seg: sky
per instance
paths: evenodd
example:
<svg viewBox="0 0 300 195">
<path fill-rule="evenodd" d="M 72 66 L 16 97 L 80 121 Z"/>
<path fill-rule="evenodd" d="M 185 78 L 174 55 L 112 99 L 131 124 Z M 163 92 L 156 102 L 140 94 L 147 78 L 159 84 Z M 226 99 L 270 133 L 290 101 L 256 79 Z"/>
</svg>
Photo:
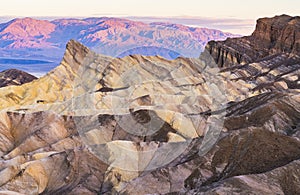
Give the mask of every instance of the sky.
<svg viewBox="0 0 300 195">
<path fill-rule="evenodd" d="M 255 20 L 261 17 L 271 17 L 277 15 L 286 14 L 294 16 L 300 15 L 300 0 L 253 0 L 249 1 L 233 0 L 209 0 L 205 1 L 201 0 L 6 0 L 1 3 L 0 12 L 2 17 L 6 16 L 13 17 L 89 17 L 108 16 L 134 18 L 138 20 L 146 21 L 152 18 L 159 20 L 179 21 L 179 23 L 188 21 L 188 25 L 213 27 L 215 26 L 235 33 L 248 34 L 252 31 L 255 24 Z"/>
</svg>

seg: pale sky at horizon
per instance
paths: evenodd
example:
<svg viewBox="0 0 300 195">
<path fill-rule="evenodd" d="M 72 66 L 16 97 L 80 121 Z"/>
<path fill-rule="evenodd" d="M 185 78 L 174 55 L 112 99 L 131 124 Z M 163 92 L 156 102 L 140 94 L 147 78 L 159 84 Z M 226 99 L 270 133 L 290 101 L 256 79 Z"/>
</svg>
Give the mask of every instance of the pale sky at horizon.
<svg viewBox="0 0 300 195">
<path fill-rule="evenodd" d="M 146 16 L 191 16 L 214 17 L 220 18 L 229 17 L 247 19 L 253 19 L 261 17 L 272 16 L 280 14 L 300 15 L 300 0 L 254 0 L 250 1 L 232 0 L 216 0 L 212 1 L 190 0 L 179 1 L 165 0 L 83 0 L 6 0 L 5 2 L 1 2 L 0 12 L 2 16 L 81 16 L 109 15 Z"/>
<path fill-rule="evenodd" d="M 186 18 L 197 17 L 219 19 L 236 19 L 252 21 L 252 25 L 257 18 L 266 17 L 271 17 L 276 15 L 287 14 L 293 16 L 300 15 L 300 0 L 254 0 L 250 1 L 232 0 L 217 0 L 213 1 L 191 0 L 178 1 L 166 0 L 83 0 L 5 0 L 1 5 L 0 10 L 1 16 L 26 17 L 56 16 L 61 17 L 88 17 L 111 16 L 120 17 L 133 16 L 146 17 L 144 16 L 159 17 L 177 17 Z M 251 31 L 250 28 L 244 32 L 247 33 Z"/>
</svg>

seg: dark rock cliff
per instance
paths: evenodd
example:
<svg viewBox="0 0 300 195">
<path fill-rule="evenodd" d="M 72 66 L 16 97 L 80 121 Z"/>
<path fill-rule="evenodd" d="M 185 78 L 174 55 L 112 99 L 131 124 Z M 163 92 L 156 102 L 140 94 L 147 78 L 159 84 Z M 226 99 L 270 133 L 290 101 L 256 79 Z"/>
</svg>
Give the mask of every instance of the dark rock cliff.
<svg viewBox="0 0 300 195">
<path fill-rule="evenodd" d="M 206 48 L 215 60 L 217 64 L 221 67 L 227 67 L 236 64 L 244 64 L 256 61 L 273 54 L 283 53 L 296 54 L 300 54 L 300 17 L 293 17 L 286 15 L 282 15 L 271 18 L 262 18 L 257 20 L 256 28 L 252 35 L 240 38 L 230 38 L 224 41 L 217 42 L 215 41 L 210 41 L 206 47 Z"/>
</svg>

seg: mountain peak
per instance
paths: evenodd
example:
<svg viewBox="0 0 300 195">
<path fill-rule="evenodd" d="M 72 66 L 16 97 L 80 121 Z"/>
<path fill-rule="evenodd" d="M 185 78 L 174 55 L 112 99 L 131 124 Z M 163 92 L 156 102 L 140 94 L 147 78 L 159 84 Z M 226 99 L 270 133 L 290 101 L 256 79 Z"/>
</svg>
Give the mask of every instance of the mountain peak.
<svg viewBox="0 0 300 195">
<path fill-rule="evenodd" d="M 9 70 L 5 70 L 1 72 L 0 73 L 0 87 L 3 87 L 13 85 L 19 85 L 30 82 L 38 78 L 36 78 L 36 77 L 23 71 L 15 69 L 7 69 Z"/>
<path fill-rule="evenodd" d="M 29 17 L 25 17 L 23 18 L 17 18 L 13 21 L 18 22 L 39 22 L 43 20 L 40 20 Z"/>
<path fill-rule="evenodd" d="M 74 55 L 76 55 L 77 52 L 82 52 L 87 53 L 89 52 L 89 48 L 88 48 L 81 43 L 73 39 L 72 39 L 67 43 L 66 48 L 66 49 L 72 53 Z"/>
<path fill-rule="evenodd" d="M 29 34 L 33 33 L 32 37 L 33 35 L 34 37 L 34 32 L 38 33 L 43 32 L 48 32 L 49 29 L 54 30 L 55 25 L 50 22 L 46 20 L 40 20 L 28 17 L 24 18 L 18 18 L 13 20 L 9 22 L 9 24 L 6 29 L 6 32 L 10 32 L 10 30 L 19 30 L 15 28 L 17 28 L 21 29 Z"/>
<path fill-rule="evenodd" d="M 46 39 L 51 38 L 50 34 L 55 30 L 55 25 L 48 21 L 44 20 L 39 20 L 26 17 L 28 18 L 21 18 L 10 21 L 0 32 L 1 39 L 9 43 L 11 43 L 6 47 L 15 49 L 24 48 L 40 48 L 51 47 L 51 44 L 46 42 Z"/>
<path fill-rule="evenodd" d="M 62 62 L 61 61 L 62 66 L 58 66 L 57 68 L 64 68 L 67 70 L 72 70 L 72 72 L 76 72 L 81 65 L 84 64 L 84 61 L 88 55 L 92 55 L 93 53 L 85 46 L 79 42 L 72 39 L 72 40 L 69 41 L 66 46 L 66 49 Z M 72 73 L 71 73 L 67 71 L 70 75 L 68 76 L 72 77 L 73 76 Z"/>
</svg>

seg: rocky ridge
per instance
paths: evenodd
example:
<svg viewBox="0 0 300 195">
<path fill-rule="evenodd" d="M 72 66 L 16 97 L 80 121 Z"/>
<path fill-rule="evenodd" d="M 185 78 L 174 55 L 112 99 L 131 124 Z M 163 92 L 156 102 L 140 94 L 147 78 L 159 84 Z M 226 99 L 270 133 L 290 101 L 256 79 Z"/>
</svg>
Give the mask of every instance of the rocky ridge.
<svg viewBox="0 0 300 195">
<path fill-rule="evenodd" d="M 27 73 L 26 72 L 14 69 L 11 69 L 7 70 L 0 72 L 0 87 L 4 87 L 12 85 L 21 85 L 32 81 L 38 78 L 36 78 L 36 77 Z"/>
<path fill-rule="evenodd" d="M 300 49 L 300 45 L 299 41 L 300 33 L 299 27 L 300 23 L 300 19 L 298 16 L 294 17 L 286 15 L 278 16 L 272 18 L 262 18 L 257 20 L 257 24 L 255 30 L 251 36 L 238 38 L 229 39 L 220 42 L 214 41 L 209 42 L 206 48 L 217 62 L 220 67 L 225 67 L 229 66 L 233 64 L 246 64 L 251 62 L 258 61 L 269 56 L 283 53 L 287 53 L 291 55 L 299 54 Z"/>
</svg>

